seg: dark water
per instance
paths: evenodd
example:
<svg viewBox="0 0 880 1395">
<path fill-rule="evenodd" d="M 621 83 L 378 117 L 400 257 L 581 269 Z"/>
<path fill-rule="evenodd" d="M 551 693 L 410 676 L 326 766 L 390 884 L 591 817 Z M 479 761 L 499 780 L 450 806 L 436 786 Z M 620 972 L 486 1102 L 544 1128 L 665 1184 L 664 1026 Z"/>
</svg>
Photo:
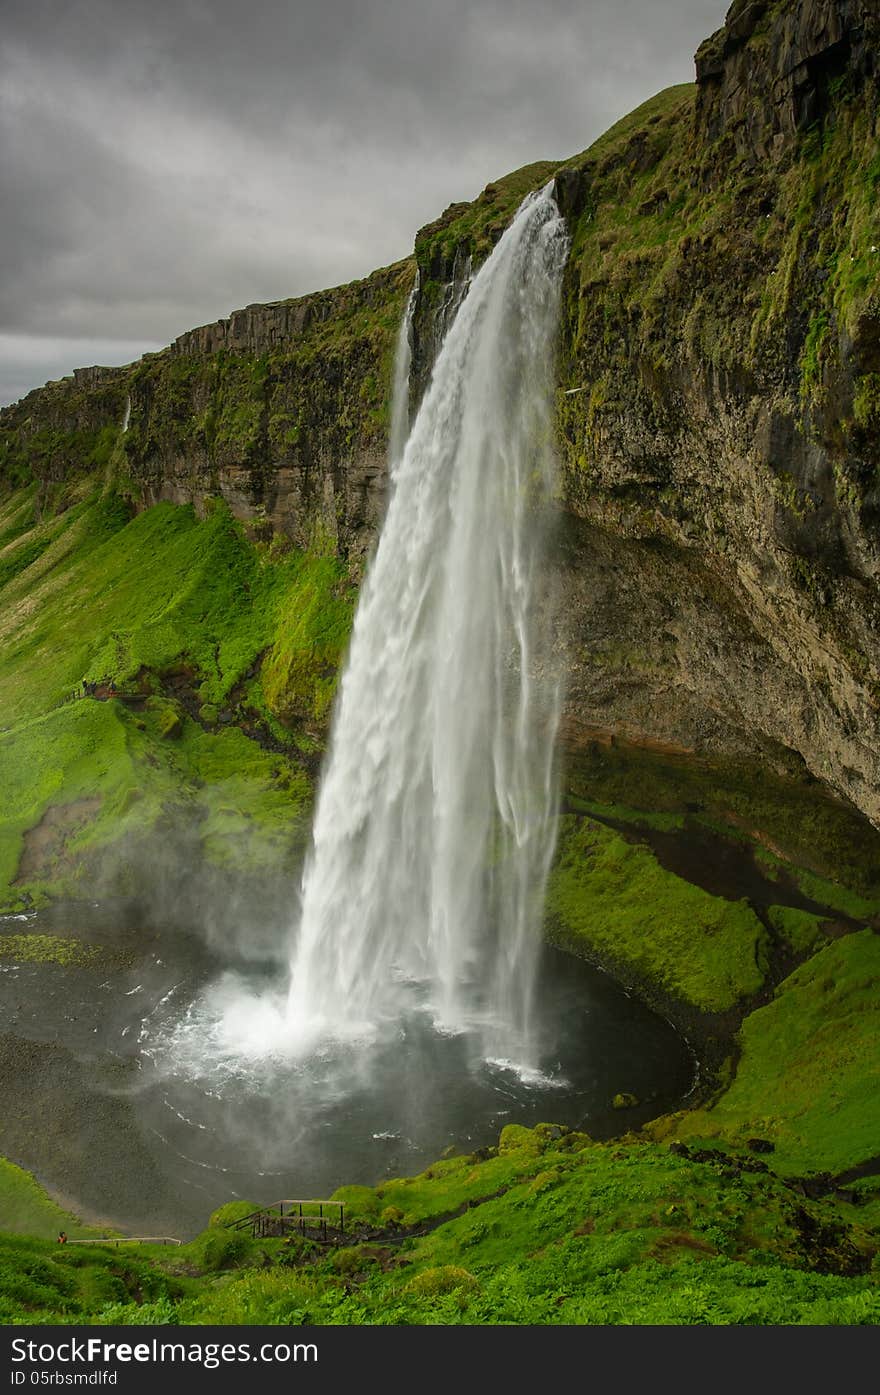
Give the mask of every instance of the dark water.
<svg viewBox="0 0 880 1395">
<path fill-rule="evenodd" d="M 506 1123 L 558 1122 L 602 1137 L 632 1127 L 675 1105 L 691 1086 L 694 1065 L 685 1044 L 669 1025 L 583 962 L 548 951 L 539 998 L 546 1045 L 539 1078 L 520 1078 L 513 1070 L 482 1062 L 468 1036 L 442 1036 L 416 1011 L 370 1044 L 354 1042 L 299 1062 L 279 1058 L 235 1066 L 220 1060 L 190 1020 L 193 1001 L 230 967 L 185 928 L 138 925 L 128 906 L 74 904 L 31 915 L 26 922 L 0 918 L 0 933 L 63 933 L 126 952 L 130 967 L 111 971 L 2 962 L 0 978 L 0 1151 L 31 1170 L 74 1209 L 132 1232 L 192 1235 L 204 1226 L 212 1208 L 240 1196 L 265 1205 L 281 1198 L 326 1197 L 342 1183 L 367 1183 L 418 1171 L 449 1147 L 466 1152 L 495 1142 Z M 281 973 L 278 966 L 237 964 L 239 982 L 256 990 Z M 610 1103 L 618 1091 L 636 1095 L 640 1107 L 616 1112 Z"/>
</svg>

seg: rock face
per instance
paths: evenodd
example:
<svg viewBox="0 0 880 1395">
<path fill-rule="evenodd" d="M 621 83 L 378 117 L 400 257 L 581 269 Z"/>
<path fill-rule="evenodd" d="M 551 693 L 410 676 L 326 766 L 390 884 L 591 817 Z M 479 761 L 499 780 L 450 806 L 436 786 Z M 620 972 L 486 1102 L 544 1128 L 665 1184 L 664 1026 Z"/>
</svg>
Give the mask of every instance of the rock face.
<svg viewBox="0 0 880 1395">
<path fill-rule="evenodd" d="M 85 468 L 82 432 L 111 433 L 130 398 L 122 480 L 142 507 L 163 498 L 197 506 L 220 494 L 256 538 L 282 532 L 301 546 L 329 542 L 357 571 L 375 536 L 384 505 L 388 392 L 396 330 L 418 266 L 418 292 L 413 323 L 413 406 L 424 388 L 439 342 L 472 273 L 498 239 L 524 194 L 552 177 L 572 235 L 560 345 L 558 415 L 564 501 L 557 552 L 564 600 L 556 657 L 567 683 L 566 728 L 743 757 L 789 771 L 808 770 L 880 824 L 880 253 L 877 59 L 880 19 L 878 0 L 736 0 L 724 25 L 697 53 L 697 84 L 661 93 L 567 165 L 534 165 L 488 187 L 473 204 L 454 205 L 416 238 L 415 257 L 350 287 L 245 310 L 188 334 L 131 368 L 52 385 L 3 413 L 0 474 L 56 481 Z"/>
<path fill-rule="evenodd" d="M 694 748 L 760 753 L 781 765 L 798 761 L 880 822 L 880 527 L 878 375 L 880 334 L 880 230 L 875 213 L 880 154 L 873 61 L 879 7 L 841 0 L 799 4 L 733 5 L 725 28 L 699 51 L 697 93 L 644 112 L 644 121 L 559 174 L 558 183 L 578 254 L 570 269 L 563 374 L 577 391 L 562 399 L 566 497 L 575 518 L 568 565 L 570 705 L 576 720 Z M 622 202 L 632 217 L 624 233 L 613 226 Z M 686 193 L 680 176 L 686 167 L 699 192 Z"/>
<path fill-rule="evenodd" d="M 220 495 L 256 538 L 282 533 L 301 546 L 330 545 L 357 570 L 378 527 L 384 504 L 388 395 L 397 326 L 415 274 L 410 260 L 337 290 L 238 311 L 228 318 L 180 336 L 168 352 L 132 375 L 132 412 L 125 450 L 144 505 L 162 500 L 194 504 L 199 511 L 208 497 Z"/>
<path fill-rule="evenodd" d="M 697 117 L 709 139 L 731 134 L 738 153 L 764 159 L 779 157 L 793 138 L 827 115 L 833 105 L 835 85 L 847 80 L 861 85 L 876 79 L 880 33 L 880 14 L 875 0 L 801 0 L 796 4 L 770 0 L 734 0 L 724 26 L 700 47 L 695 58 L 698 88 Z"/>
<path fill-rule="evenodd" d="M 193 505 L 201 513 L 209 499 L 222 497 L 255 539 L 282 533 L 301 546 L 331 546 L 357 570 L 380 522 L 384 500 L 388 398 L 397 326 L 415 275 L 410 259 L 350 285 L 288 301 L 252 306 L 180 336 L 169 348 L 123 370 L 88 369 L 33 393 L 0 415 L 0 471 L 16 481 L 32 473 L 42 481 L 58 481 L 91 471 L 96 463 L 83 431 L 109 431 L 119 476 L 140 508 L 162 501 Z"/>
</svg>

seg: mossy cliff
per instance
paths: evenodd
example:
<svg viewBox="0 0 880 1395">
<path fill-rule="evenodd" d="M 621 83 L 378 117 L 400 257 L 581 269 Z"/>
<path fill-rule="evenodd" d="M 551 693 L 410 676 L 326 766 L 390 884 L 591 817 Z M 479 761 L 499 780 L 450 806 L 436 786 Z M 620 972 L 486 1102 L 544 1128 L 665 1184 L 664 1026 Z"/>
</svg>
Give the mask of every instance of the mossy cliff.
<svg viewBox="0 0 880 1395">
<path fill-rule="evenodd" d="M 880 367 L 880 229 L 876 209 L 880 166 L 877 89 L 871 66 L 880 22 L 875 7 L 824 0 L 819 4 L 733 5 L 726 27 L 697 54 L 697 88 L 664 94 L 557 177 L 573 237 L 561 379 L 561 416 L 568 504 L 581 523 L 571 529 L 568 570 L 578 614 L 570 632 L 573 717 L 704 750 L 791 752 L 876 821 L 880 815 L 880 678 L 877 618 L 880 420 L 871 406 Z"/>
<path fill-rule="evenodd" d="M 665 91 L 613 128 L 581 157 L 535 171 L 535 185 L 555 174 L 557 196 L 572 231 L 557 382 L 566 515 L 558 550 L 565 581 L 565 632 L 560 637 L 570 724 L 699 751 L 740 755 L 791 770 L 802 764 L 876 820 L 880 817 L 880 685 L 877 588 L 880 433 L 880 224 L 876 210 L 880 167 L 874 63 L 879 21 L 873 6 L 820 0 L 807 4 L 735 4 L 724 27 L 697 54 L 697 84 Z M 416 240 L 423 288 L 481 259 L 506 217 L 505 180 L 463 209 L 455 208 Z"/>
<path fill-rule="evenodd" d="M 183 334 L 167 349 L 122 370 L 90 369 L 31 393 L 0 416 L 0 477 L 8 484 L 39 480 L 41 506 L 50 508 L 59 500 L 59 486 L 75 477 L 103 470 L 141 509 L 162 501 L 192 505 L 203 514 L 206 500 L 221 498 L 258 541 L 280 533 L 302 547 L 328 541 L 341 557 L 358 563 L 381 518 L 390 381 L 397 327 L 414 277 L 413 261 L 405 261 L 350 285 L 288 301 L 248 307 L 223 320 Z"/>
</svg>

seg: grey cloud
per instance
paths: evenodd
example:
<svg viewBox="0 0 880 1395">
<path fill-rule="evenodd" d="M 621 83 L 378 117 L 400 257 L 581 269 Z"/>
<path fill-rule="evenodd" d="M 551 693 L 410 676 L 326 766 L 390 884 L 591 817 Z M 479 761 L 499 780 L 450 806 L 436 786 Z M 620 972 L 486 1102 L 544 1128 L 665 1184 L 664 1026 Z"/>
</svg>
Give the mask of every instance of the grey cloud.
<svg viewBox="0 0 880 1395">
<path fill-rule="evenodd" d="M 536 158 L 562 158 L 583 148 L 615 119 L 670 82 L 691 80 L 693 48 L 723 19 L 723 0 L 329 0 L 161 0 L 6 0 L 0 100 L 0 192 L 5 212 L 0 264 L 0 332 L 46 342 L 46 362 L 62 362 L 65 342 L 74 338 L 158 342 L 248 302 L 292 295 L 355 277 L 409 253 L 415 231 L 452 200 L 473 197 L 487 181 Z M 0 386 L 5 401 L 19 390 L 20 374 Z"/>
</svg>

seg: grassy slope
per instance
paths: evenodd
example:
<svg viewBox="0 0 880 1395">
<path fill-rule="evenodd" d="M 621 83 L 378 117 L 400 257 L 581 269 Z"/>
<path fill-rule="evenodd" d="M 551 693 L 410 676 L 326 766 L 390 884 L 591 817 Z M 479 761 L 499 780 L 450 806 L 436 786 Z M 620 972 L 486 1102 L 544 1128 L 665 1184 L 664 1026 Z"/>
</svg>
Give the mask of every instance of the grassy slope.
<svg viewBox="0 0 880 1395">
<path fill-rule="evenodd" d="M 51 1200 L 31 1175 L 8 1160 L 0 1159 L 0 1228 L 4 1231 L 53 1240 L 62 1229 L 72 1238 L 82 1238 L 106 1235 L 107 1231 L 83 1225 L 76 1217 Z"/>
<path fill-rule="evenodd" d="M 303 843 L 310 784 L 296 757 L 296 742 L 310 749 L 325 723 L 350 622 L 354 597 L 342 565 L 330 556 L 255 549 L 221 505 L 200 522 L 189 508 L 161 505 L 133 518 L 121 499 L 85 488 L 61 518 L 35 522 L 27 491 L 6 501 L 0 520 L 18 533 L 0 554 L 9 574 L 0 591 L 0 783 L 5 790 L 0 835 L 0 898 L 14 904 L 19 894 L 8 890 L 16 875 L 25 831 L 35 826 L 49 807 L 99 800 L 101 806 L 71 826 L 32 891 L 70 889 L 85 850 L 152 827 L 171 805 L 189 807 L 211 859 L 243 866 L 283 865 Z M 105 679 L 152 696 L 137 711 L 118 702 L 64 701 L 83 679 Z M 277 752 L 262 749 L 232 722 L 259 723 L 276 738 Z M 182 670 L 187 678 L 193 721 L 164 679 Z"/>
<path fill-rule="evenodd" d="M 775 1142 L 775 1166 L 788 1174 L 822 1170 L 835 1174 L 880 1156 L 880 1010 L 877 988 L 880 977 L 880 937 L 869 928 L 828 944 L 799 968 L 778 988 L 772 1001 L 746 1018 L 740 1033 L 742 1055 L 732 1084 L 711 1107 L 694 1111 L 661 1126 L 659 1133 L 684 1138 L 721 1136 L 739 1142 L 756 1135 Z"/>
<path fill-rule="evenodd" d="M 810 1323 L 869 1323 L 880 1319 L 880 1292 L 869 1270 L 873 1240 L 825 1204 L 804 1202 L 771 1173 L 754 1169 L 751 1159 L 679 1157 L 653 1144 L 593 1145 L 582 1134 L 506 1129 L 494 1158 L 456 1157 L 437 1164 L 420 1177 L 343 1191 L 354 1227 L 386 1216 L 384 1233 L 328 1254 L 302 1241 L 254 1241 L 214 1225 L 194 1242 L 175 1251 L 127 1248 L 107 1254 L 83 1246 L 60 1252 L 36 1241 L 0 1240 L 0 1317 L 7 1322 L 218 1323 Z M 393 1216 L 434 1223 L 428 1235 L 400 1242 Z"/>
<path fill-rule="evenodd" d="M 704 1011 L 724 1011 L 756 993 L 763 985 L 766 938 L 761 922 L 745 901 L 733 903 L 711 895 L 688 882 L 663 870 L 647 847 L 631 844 L 591 819 L 563 818 L 560 851 L 548 885 L 547 908 L 550 937 L 559 945 L 629 969 L 642 982 L 654 984 Z"/>
</svg>

